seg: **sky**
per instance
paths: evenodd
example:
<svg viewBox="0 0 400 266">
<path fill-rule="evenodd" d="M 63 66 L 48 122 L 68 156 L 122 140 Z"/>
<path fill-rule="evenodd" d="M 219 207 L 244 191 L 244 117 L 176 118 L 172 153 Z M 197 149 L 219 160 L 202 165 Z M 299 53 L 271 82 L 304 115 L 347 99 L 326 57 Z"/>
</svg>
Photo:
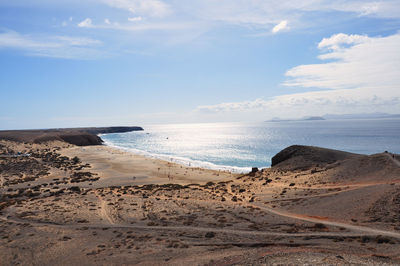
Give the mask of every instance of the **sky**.
<svg viewBox="0 0 400 266">
<path fill-rule="evenodd" d="M 273 118 L 293 118 L 331 114 L 368 113 L 380 112 L 400 114 L 400 0 L 375 1 L 365 0 L 300 0 L 296 1 L 256 0 L 15 0 L 0 0 L 0 129 L 48 128 L 61 127 L 127 125 L 141 125 L 159 123 L 233 122 L 262 121 Z"/>
</svg>

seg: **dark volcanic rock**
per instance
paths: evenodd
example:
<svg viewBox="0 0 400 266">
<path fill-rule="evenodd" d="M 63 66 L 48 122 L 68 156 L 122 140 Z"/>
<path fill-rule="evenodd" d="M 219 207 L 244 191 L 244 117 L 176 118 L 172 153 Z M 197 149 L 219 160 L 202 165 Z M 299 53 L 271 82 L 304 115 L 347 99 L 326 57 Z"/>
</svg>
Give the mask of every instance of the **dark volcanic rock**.
<svg viewBox="0 0 400 266">
<path fill-rule="evenodd" d="M 248 174 L 251 176 L 255 176 L 256 174 L 259 170 L 257 167 L 252 167 L 252 169 L 250 173 Z"/>
<path fill-rule="evenodd" d="M 91 134 L 76 134 L 74 135 L 61 135 L 60 137 L 63 141 L 79 146 L 99 145 L 100 145 L 104 142 L 103 141 L 99 136 Z"/>
<path fill-rule="evenodd" d="M 259 171 L 260 170 L 256 167 L 252 167 L 251 173 L 255 173 Z"/>
<path fill-rule="evenodd" d="M 101 138 L 96 135 L 82 132 L 83 133 L 75 132 L 77 133 L 57 134 L 50 134 L 46 135 L 36 138 L 34 138 L 33 143 L 42 143 L 48 141 L 53 141 L 58 140 L 62 141 L 79 146 L 101 145 L 103 142 Z"/>
<path fill-rule="evenodd" d="M 309 146 L 293 145 L 283 150 L 277 154 L 272 158 L 271 165 L 273 167 L 278 167 L 287 170 L 304 169 L 308 169 L 312 167 L 326 165 L 338 161 L 347 159 L 352 157 L 361 156 L 361 155 L 335 150 L 316 147 Z"/>
<path fill-rule="evenodd" d="M 84 128 L 80 130 L 84 130 L 86 132 L 93 134 L 97 134 L 116 133 L 122 133 L 136 131 L 141 131 L 144 129 L 141 127 L 136 127 L 138 126 L 130 127 L 125 127 L 119 126 L 121 127 L 107 127 L 89 128 Z"/>
</svg>

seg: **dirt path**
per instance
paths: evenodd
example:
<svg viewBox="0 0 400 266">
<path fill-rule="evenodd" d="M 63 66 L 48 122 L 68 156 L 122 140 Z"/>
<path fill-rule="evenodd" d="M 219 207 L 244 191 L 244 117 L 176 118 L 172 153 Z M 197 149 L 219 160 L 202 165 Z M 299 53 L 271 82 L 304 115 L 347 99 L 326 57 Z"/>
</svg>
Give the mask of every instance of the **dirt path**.
<svg viewBox="0 0 400 266">
<path fill-rule="evenodd" d="M 265 201 L 265 203 L 272 203 L 286 201 L 293 201 L 297 200 L 314 198 L 325 197 L 340 194 L 342 193 L 360 189 L 361 188 L 383 185 L 394 184 L 400 183 L 400 180 L 392 180 L 394 181 L 386 182 L 362 183 L 354 184 L 347 184 L 343 186 L 338 186 L 334 188 L 344 188 L 344 189 L 336 191 L 324 193 L 313 195 L 288 198 L 276 199 Z M 320 187 L 317 189 L 332 189 L 332 187 Z M 255 196 L 263 196 L 263 194 L 259 194 Z M 298 188 L 300 187 L 295 187 Z"/>
<path fill-rule="evenodd" d="M 289 198 L 277 199 L 267 201 L 264 203 L 272 203 L 286 201 L 294 201 L 304 199 L 317 198 L 322 197 L 326 197 L 330 196 L 335 195 L 346 192 L 359 189 L 359 188 L 366 187 L 364 186 L 361 186 L 357 187 L 353 187 L 346 189 L 345 189 L 338 191 L 329 192 L 316 195 L 305 196 Z M 375 184 L 373 185 L 377 185 L 379 184 Z"/>
<path fill-rule="evenodd" d="M 107 202 L 103 200 L 101 200 L 101 202 L 100 207 L 101 205 L 100 213 L 100 217 L 105 220 L 109 222 L 111 224 L 115 224 L 112 218 L 109 214 L 107 210 Z"/>
<path fill-rule="evenodd" d="M 354 225 L 346 223 L 340 222 L 331 221 L 321 218 L 313 217 L 305 215 L 300 214 L 296 214 L 278 210 L 268 207 L 262 206 L 255 204 L 243 204 L 243 206 L 250 206 L 254 208 L 259 208 L 265 211 L 276 215 L 294 219 L 306 221 L 308 222 L 319 223 L 332 226 L 341 227 L 352 231 L 356 231 L 361 232 L 361 235 L 380 235 L 387 236 L 400 239 L 400 233 L 384 230 L 371 228 L 369 227 Z M 358 187 L 345 190 L 327 193 L 320 195 L 315 195 L 315 197 L 324 196 L 328 196 L 356 189 L 362 187 L 374 185 L 381 185 L 381 183 L 372 183 L 367 185 L 362 185 Z M 225 203 L 225 205 L 235 205 L 233 204 Z M 337 235 L 341 235 L 341 233 L 333 233 Z M 281 235 L 285 235 L 282 232 Z"/>
<path fill-rule="evenodd" d="M 386 154 L 396 165 L 400 167 L 400 163 L 394 156 L 394 154 L 388 153 L 386 153 Z"/>
<path fill-rule="evenodd" d="M 85 227 L 93 229 L 98 228 L 125 228 L 145 230 L 159 230 L 193 232 L 210 232 L 221 233 L 231 235 L 256 236 L 301 237 L 358 237 L 367 235 L 370 236 L 376 236 L 380 234 L 372 232 L 370 234 L 350 232 L 319 232 L 297 233 L 289 233 L 265 231 L 253 231 L 233 229 L 191 226 L 151 226 L 143 225 L 121 224 L 97 224 L 85 224 Z M 43 227 L 49 226 L 59 228 L 72 229 L 81 228 L 83 225 L 75 224 L 69 225 L 46 222 L 37 222 L 16 218 L 11 218 L 3 216 L 0 216 L 0 220 L 7 222 L 24 223 L 28 223 L 33 226 Z"/>
<path fill-rule="evenodd" d="M 263 210 L 273 214 L 285 217 L 290 218 L 316 223 L 320 223 L 326 225 L 335 226 L 345 228 L 349 230 L 361 232 L 368 234 L 379 235 L 383 235 L 392 237 L 400 239 L 400 233 L 395 232 L 391 231 L 376 229 L 368 227 L 363 226 L 359 226 L 345 223 L 326 220 L 327 219 L 313 217 L 300 214 L 295 214 L 277 210 L 272 208 L 262 206 L 254 204 L 248 204 L 248 206 L 257 207 Z"/>
<path fill-rule="evenodd" d="M 109 222 L 109 224 L 115 224 L 114 220 L 112 218 L 109 214 L 108 208 L 107 206 L 107 202 L 102 199 L 101 198 L 99 195 L 96 195 L 100 203 L 100 207 L 101 207 L 99 211 L 100 217 L 104 220 Z"/>
</svg>

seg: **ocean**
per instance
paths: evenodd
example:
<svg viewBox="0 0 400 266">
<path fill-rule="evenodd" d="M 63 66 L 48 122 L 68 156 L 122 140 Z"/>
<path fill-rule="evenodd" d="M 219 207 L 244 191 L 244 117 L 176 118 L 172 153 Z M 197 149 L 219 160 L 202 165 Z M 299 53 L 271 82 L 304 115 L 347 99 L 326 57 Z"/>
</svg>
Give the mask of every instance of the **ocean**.
<svg viewBox="0 0 400 266">
<path fill-rule="evenodd" d="M 237 172 L 247 172 L 253 167 L 265 168 L 270 166 L 272 157 L 277 153 L 288 146 L 296 144 L 316 146 L 341 150 L 355 153 L 372 154 L 388 151 L 400 154 L 400 119 L 346 120 L 298 121 L 247 123 L 215 123 L 185 124 L 151 125 L 144 127 L 144 131 L 139 131 L 126 133 L 106 134 L 100 135 L 107 145 L 155 158 L 171 161 L 190 166 L 232 171 Z"/>
</svg>

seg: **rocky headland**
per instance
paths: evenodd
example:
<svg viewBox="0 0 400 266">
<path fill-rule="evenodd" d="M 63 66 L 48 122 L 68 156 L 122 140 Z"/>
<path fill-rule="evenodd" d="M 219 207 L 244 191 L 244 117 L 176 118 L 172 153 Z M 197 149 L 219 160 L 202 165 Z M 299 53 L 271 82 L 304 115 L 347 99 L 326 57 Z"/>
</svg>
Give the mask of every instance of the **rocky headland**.
<svg viewBox="0 0 400 266">
<path fill-rule="evenodd" d="M 71 144 L 79 146 L 101 145 L 103 143 L 102 139 L 97 134 L 114 133 L 122 133 L 134 131 L 139 131 L 144 129 L 137 126 L 132 127 L 100 127 L 78 128 L 47 129 L 31 130 L 14 130 L 0 131 L 0 140 L 6 140 L 18 142 L 35 143 L 43 143 L 51 141 L 62 141 Z"/>
</svg>

